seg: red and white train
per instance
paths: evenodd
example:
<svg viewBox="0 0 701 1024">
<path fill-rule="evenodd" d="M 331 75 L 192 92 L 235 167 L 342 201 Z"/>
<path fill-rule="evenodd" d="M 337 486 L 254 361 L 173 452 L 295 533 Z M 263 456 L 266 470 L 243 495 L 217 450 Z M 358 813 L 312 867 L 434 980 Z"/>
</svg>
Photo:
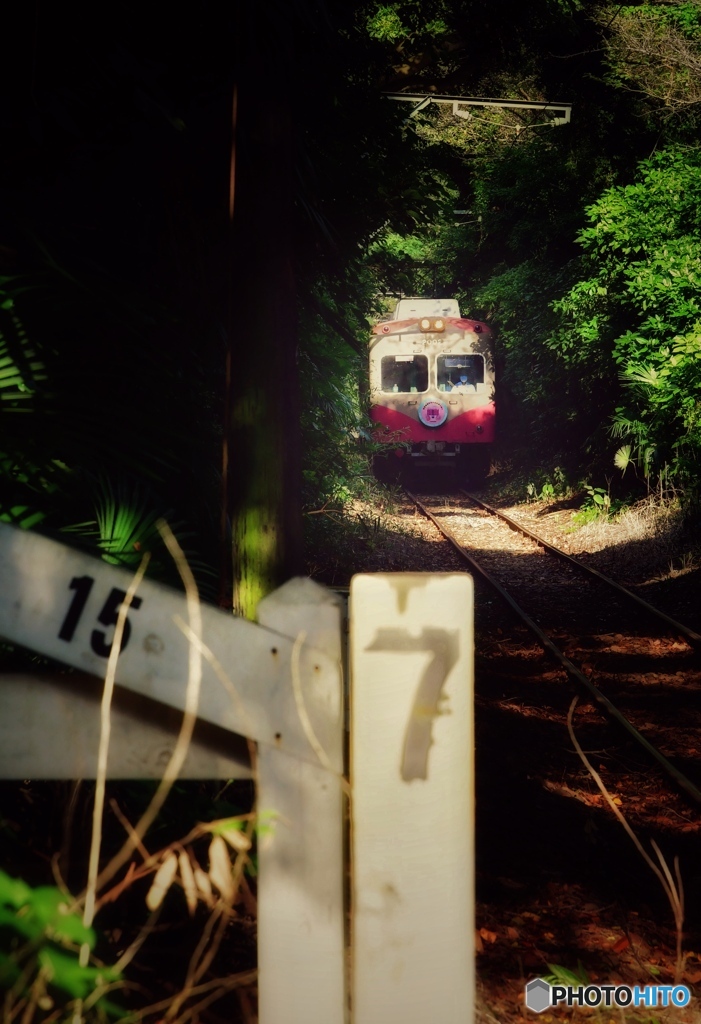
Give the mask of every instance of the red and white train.
<svg viewBox="0 0 701 1024">
<path fill-rule="evenodd" d="M 489 470 L 490 447 L 495 438 L 494 365 L 491 331 L 485 323 L 461 317 L 457 299 L 406 298 L 399 301 L 391 319 L 373 327 L 369 353 L 370 416 L 377 425 L 373 438 L 388 446 L 388 455 L 375 455 L 374 471 L 380 479 L 395 479 L 400 470 L 409 466 L 452 466 L 473 480 L 484 477 Z"/>
</svg>

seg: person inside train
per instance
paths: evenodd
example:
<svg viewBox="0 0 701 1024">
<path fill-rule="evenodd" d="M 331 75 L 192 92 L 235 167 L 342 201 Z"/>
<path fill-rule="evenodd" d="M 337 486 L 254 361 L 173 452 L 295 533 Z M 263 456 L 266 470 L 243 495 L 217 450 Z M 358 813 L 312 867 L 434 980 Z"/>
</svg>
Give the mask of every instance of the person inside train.
<svg viewBox="0 0 701 1024">
<path fill-rule="evenodd" d="M 471 393 L 476 391 L 476 385 L 475 376 L 470 367 L 466 367 L 464 372 L 461 373 L 457 382 L 449 380 L 446 385 L 446 390 L 464 394 Z"/>
</svg>

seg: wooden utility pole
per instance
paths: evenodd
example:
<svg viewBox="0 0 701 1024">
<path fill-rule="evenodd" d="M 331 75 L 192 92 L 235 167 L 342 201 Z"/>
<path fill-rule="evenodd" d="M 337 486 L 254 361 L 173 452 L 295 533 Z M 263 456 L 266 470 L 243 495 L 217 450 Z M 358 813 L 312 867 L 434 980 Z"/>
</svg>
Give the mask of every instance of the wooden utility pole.
<svg viewBox="0 0 701 1024">
<path fill-rule="evenodd" d="M 228 515 L 231 526 L 232 560 L 232 601 L 234 613 L 253 618 L 260 599 L 302 568 L 300 477 L 300 418 L 297 364 L 296 294 L 293 267 L 294 132 L 289 98 L 293 92 L 295 23 L 291 9 L 260 7 L 252 10 L 240 4 L 233 179 L 230 197 L 232 259 L 228 428 L 225 443 Z"/>
</svg>

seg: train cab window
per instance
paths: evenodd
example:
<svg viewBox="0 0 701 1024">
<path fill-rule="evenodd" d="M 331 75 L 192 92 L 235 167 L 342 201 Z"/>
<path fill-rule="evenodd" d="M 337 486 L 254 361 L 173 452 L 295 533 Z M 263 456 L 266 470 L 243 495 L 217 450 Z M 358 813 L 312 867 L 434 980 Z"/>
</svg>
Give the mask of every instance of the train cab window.
<svg viewBox="0 0 701 1024">
<path fill-rule="evenodd" d="M 437 356 L 437 383 L 440 391 L 455 391 L 469 393 L 477 390 L 477 385 L 484 383 L 485 363 L 482 355 L 461 354 L 454 356 Z"/>
<path fill-rule="evenodd" d="M 383 356 L 381 362 L 381 389 L 385 392 L 425 392 L 428 387 L 428 360 L 426 355 L 415 354 L 417 355 L 391 355 Z"/>
</svg>

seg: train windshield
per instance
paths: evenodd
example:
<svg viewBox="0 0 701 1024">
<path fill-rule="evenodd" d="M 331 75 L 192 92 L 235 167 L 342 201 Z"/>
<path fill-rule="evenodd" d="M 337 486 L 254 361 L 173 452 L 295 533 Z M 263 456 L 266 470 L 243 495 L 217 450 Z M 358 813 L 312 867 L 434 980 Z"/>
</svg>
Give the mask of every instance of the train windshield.
<svg viewBox="0 0 701 1024">
<path fill-rule="evenodd" d="M 471 389 L 477 385 L 484 383 L 485 365 L 483 355 L 474 355 L 462 354 L 453 356 L 437 356 L 437 382 L 439 389 L 449 391 L 455 388 L 462 388 Z"/>
<path fill-rule="evenodd" d="M 381 387 L 383 392 L 425 392 L 428 388 L 428 360 L 426 355 L 391 355 L 383 356 L 381 360 Z"/>
</svg>

